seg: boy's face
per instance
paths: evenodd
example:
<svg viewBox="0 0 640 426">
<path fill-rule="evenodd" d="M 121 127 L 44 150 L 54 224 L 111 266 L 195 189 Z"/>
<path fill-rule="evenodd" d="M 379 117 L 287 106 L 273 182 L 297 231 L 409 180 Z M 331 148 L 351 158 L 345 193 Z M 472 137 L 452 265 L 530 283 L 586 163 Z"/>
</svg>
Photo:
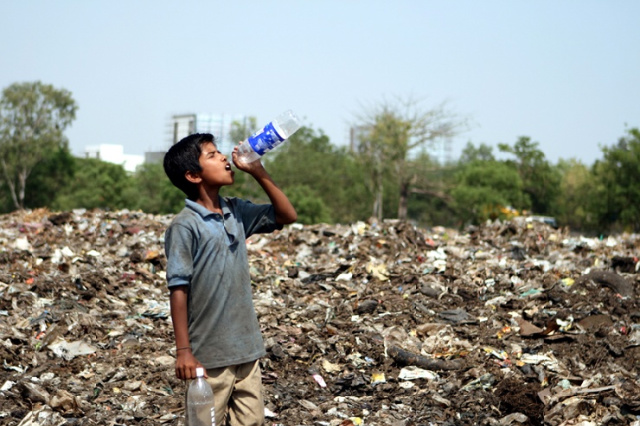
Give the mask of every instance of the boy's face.
<svg viewBox="0 0 640 426">
<path fill-rule="evenodd" d="M 231 185 L 234 183 L 234 172 L 231 168 L 226 156 L 219 152 L 213 142 L 206 142 L 201 147 L 201 153 L 199 158 L 199 162 L 202 170 L 198 173 L 204 185 L 209 187 Z"/>
</svg>

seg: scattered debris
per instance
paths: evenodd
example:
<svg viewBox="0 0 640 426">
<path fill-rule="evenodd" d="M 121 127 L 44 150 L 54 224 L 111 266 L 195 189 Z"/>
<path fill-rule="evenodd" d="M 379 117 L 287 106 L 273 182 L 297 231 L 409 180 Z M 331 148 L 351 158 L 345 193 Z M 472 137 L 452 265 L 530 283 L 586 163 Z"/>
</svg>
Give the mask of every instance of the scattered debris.
<svg viewBox="0 0 640 426">
<path fill-rule="evenodd" d="M 489 223 L 460 232 L 444 228 L 422 229 L 397 221 L 336 225 L 290 226 L 277 233 L 252 237 L 248 243 L 256 306 L 269 355 L 262 360 L 268 423 L 275 425 L 552 425 L 640 424 L 640 309 L 637 302 L 640 237 L 632 234 L 588 239 L 542 222 L 515 220 Z M 0 215 L 0 352 L 3 361 L 0 379 L 0 424 L 13 426 L 42 425 L 183 425 L 184 383 L 176 378 L 173 368 L 175 354 L 165 278 L 164 231 L 172 218 L 127 211 L 76 211 L 59 213 L 39 210 Z"/>
</svg>

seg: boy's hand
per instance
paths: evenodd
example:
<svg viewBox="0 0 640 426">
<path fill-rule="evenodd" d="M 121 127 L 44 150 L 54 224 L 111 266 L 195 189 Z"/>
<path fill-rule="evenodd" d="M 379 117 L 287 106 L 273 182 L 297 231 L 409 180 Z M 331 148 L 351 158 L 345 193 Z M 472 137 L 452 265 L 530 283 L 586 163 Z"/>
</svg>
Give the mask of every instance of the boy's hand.
<svg viewBox="0 0 640 426">
<path fill-rule="evenodd" d="M 184 351 L 178 351 L 177 356 L 175 367 L 176 375 L 179 379 L 186 380 L 196 379 L 196 368 L 203 367 L 199 362 L 193 355 L 189 349 Z M 207 377 L 206 370 L 205 368 L 205 377 Z"/>
<path fill-rule="evenodd" d="M 264 170 L 264 168 L 260 160 L 260 159 L 254 161 L 249 163 L 240 160 L 238 154 L 238 148 L 241 142 L 233 148 L 232 155 L 232 160 L 235 166 L 240 170 L 253 175 L 257 172 Z"/>
<path fill-rule="evenodd" d="M 234 147 L 232 154 L 232 161 L 239 170 L 249 173 L 258 183 L 263 189 L 269 198 L 274 208 L 276 223 L 284 225 L 295 222 L 297 218 L 297 213 L 289 200 L 279 187 L 275 183 L 262 164 L 260 160 L 249 163 L 244 162 L 239 160 L 238 155 L 239 145 Z"/>
</svg>

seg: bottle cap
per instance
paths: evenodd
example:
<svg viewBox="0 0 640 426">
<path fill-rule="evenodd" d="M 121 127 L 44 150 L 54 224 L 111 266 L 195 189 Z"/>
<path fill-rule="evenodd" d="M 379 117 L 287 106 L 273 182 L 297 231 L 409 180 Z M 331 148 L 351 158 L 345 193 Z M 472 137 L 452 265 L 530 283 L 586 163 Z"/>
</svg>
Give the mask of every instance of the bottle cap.
<svg viewBox="0 0 640 426">
<path fill-rule="evenodd" d="M 199 377 L 204 377 L 204 368 L 200 367 L 199 367 L 197 368 L 196 369 L 196 376 Z"/>
</svg>

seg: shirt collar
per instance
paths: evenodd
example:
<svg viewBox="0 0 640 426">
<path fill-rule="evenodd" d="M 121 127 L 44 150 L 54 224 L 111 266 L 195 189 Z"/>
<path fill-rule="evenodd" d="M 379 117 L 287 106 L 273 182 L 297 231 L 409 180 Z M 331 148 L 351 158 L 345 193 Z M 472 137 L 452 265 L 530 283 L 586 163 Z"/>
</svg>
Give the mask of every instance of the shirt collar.
<svg viewBox="0 0 640 426">
<path fill-rule="evenodd" d="M 227 236 L 227 244 L 232 250 L 238 245 L 238 240 L 236 236 L 238 233 L 237 225 L 235 221 L 227 220 L 231 215 L 231 209 L 223 197 L 219 197 L 220 206 L 223 213 L 223 218 L 222 223 Z M 196 202 L 188 199 L 185 199 L 185 206 L 193 211 L 204 219 L 214 216 L 219 216 L 219 214 L 212 212 Z"/>
<path fill-rule="evenodd" d="M 204 218 L 213 215 L 218 214 L 209 210 L 203 206 L 192 200 L 186 198 L 185 205 L 192 210 L 197 213 Z M 220 197 L 219 198 L 220 205 L 223 213 L 223 217 L 227 219 L 231 213 L 230 209 L 224 198 Z"/>
</svg>

